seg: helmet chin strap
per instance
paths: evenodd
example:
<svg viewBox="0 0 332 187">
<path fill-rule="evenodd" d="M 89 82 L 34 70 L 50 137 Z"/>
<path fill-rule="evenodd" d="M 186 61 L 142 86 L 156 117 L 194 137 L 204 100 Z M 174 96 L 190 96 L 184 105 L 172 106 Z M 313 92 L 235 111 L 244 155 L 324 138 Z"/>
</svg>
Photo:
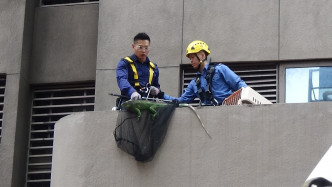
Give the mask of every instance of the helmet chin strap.
<svg viewBox="0 0 332 187">
<path fill-rule="evenodd" d="M 197 53 L 195 53 L 196 58 L 199 60 L 200 64 L 198 68 L 196 69 L 200 69 L 201 66 L 204 61 L 208 59 L 206 58 L 202 60 L 198 57 Z"/>
</svg>

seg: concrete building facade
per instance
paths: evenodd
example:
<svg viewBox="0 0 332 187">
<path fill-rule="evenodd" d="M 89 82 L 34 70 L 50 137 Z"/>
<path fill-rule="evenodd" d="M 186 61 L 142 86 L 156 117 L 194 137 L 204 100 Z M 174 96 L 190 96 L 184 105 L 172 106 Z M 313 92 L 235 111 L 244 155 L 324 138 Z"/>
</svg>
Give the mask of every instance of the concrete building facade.
<svg viewBox="0 0 332 187">
<path fill-rule="evenodd" d="M 132 53 L 131 45 L 134 35 L 140 32 L 149 33 L 151 41 L 150 59 L 159 66 L 161 87 L 167 94 L 177 96 L 182 90 L 184 68 L 189 62 L 185 56 L 186 46 L 192 41 L 197 39 L 205 41 L 211 47 L 211 62 L 225 62 L 234 66 L 248 64 L 255 66 L 273 63 L 275 67 L 275 106 L 271 106 L 271 112 L 280 113 L 282 119 L 296 110 L 304 109 L 303 117 L 322 111 L 322 118 L 315 124 L 318 130 L 311 134 L 312 126 L 306 122 L 303 130 L 309 134 L 298 135 L 301 141 L 308 135 L 318 135 L 323 132 L 323 138 L 314 142 L 316 148 L 296 146 L 298 152 L 303 154 L 312 151 L 316 151 L 314 156 L 299 155 L 301 161 L 307 161 L 310 165 L 300 168 L 305 170 L 296 175 L 297 183 L 314 165 L 331 144 L 327 124 L 331 119 L 330 112 L 331 103 L 286 104 L 286 70 L 291 68 L 332 66 L 332 23 L 331 14 L 332 2 L 328 0 L 313 1 L 307 0 L 258 0 L 244 1 L 237 0 L 163 1 L 159 0 L 125 1 L 102 0 L 96 1 L 55 1 L 51 6 L 41 0 L 3 0 L 0 4 L 0 72 L 2 83 L 2 122 L 0 128 L 0 186 L 6 187 L 37 186 L 49 186 L 51 181 L 52 154 L 54 135 L 54 124 L 60 119 L 74 112 L 91 111 L 83 114 L 97 119 L 104 112 L 115 120 L 116 115 L 110 111 L 116 100 L 108 93 L 119 93 L 115 76 L 116 65 L 120 59 Z M 263 119 L 257 120 L 259 127 L 266 123 L 277 124 L 279 119 Z M 226 108 L 222 115 L 235 118 L 236 113 Z M 219 118 L 208 121 L 215 129 Z M 201 110 L 203 118 L 207 116 L 211 109 Z M 298 127 L 304 120 L 295 120 L 291 122 Z M 270 128 L 262 129 L 262 134 L 274 132 Z M 280 151 L 288 151 L 287 146 L 279 146 Z M 175 115 L 174 123 L 183 118 L 179 115 Z M 173 150 L 168 143 L 164 151 Z M 268 157 L 258 164 L 269 163 Z M 239 111 L 248 112 L 247 108 L 243 109 L 237 106 Z M 182 183 L 191 186 L 202 183 Z M 147 174 L 148 182 L 153 175 Z M 315 123 L 315 119 L 309 119 L 310 123 Z M 185 134 L 185 128 L 178 131 Z M 254 125 L 256 121 L 252 120 L 249 124 Z M 228 141 L 227 146 L 231 147 L 232 143 Z M 120 185 L 126 183 L 107 183 Z M 211 185 L 218 185 L 215 180 Z M 271 118 L 272 114 L 265 111 Z M 297 160 L 292 156 L 292 162 Z M 268 136 L 261 139 L 268 140 Z M 287 127 L 281 126 L 286 131 Z M 153 182 L 147 186 L 153 186 Z"/>
</svg>

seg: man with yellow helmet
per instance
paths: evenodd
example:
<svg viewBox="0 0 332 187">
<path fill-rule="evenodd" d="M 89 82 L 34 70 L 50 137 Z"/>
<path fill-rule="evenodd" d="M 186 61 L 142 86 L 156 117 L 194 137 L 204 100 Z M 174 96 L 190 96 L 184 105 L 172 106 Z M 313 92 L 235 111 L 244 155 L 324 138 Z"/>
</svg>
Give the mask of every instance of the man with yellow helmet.
<svg viewBox="0 0 332 187">
<path fill-rule="evenodd" d="M 209 105 L 220 105 L 224 99 L 231 95 L 234 92 L 242 87 L 247 87 L 247 84 L 237 75 L 224 64 L 218 64 L 214 66 L 209 64 L 207 60 L 208 55 L 211 53 L 208 45 L 204 42 L 199 40 L 195 40 L 189 44 L 187 48 L 186 55 L 190 60 L 191 64 L 193 68 L 198 70 L 197 77 L 192 80 L 187 87 L 182 95 L 178 98 L 170 96 L 164 93 L 164 100 L 172 100 L 181 103 L 188 103 L 192 102 L 195 98 L 199 98 L 202 103 Z"/>
</svg>

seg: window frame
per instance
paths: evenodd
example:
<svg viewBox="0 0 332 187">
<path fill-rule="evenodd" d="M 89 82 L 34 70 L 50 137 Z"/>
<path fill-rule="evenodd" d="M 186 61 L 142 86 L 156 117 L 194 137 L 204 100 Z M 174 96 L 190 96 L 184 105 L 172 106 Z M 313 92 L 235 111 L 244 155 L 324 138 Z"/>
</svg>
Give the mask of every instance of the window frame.
<svg viewBox="0 0 332 187">
<path fill-rule="evenodd" d="M 332 67 L 332 59 L 311 59 L 309 60 L 296 60 L 280 61 L 279 68 L 279 75 L 280 73 L 279 80 L 279 103 L 286 103 L 286 69 L 289 68 L 299 68 L 318 67 Z"/>
</svg>

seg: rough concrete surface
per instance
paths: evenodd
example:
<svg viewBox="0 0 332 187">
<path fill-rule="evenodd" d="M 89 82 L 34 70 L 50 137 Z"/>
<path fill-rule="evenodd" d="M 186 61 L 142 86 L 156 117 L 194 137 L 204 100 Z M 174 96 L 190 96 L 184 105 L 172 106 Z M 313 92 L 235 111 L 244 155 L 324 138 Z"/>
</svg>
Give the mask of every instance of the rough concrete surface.
<svg viewBox="0 0 332 187">
<path fill-rule="evenodd" d="M 213 138 L 211 139 L 207 136 L 194 115 L 188 108 L 177 108 L 173 116 L 165 139 L 162 145 L 151 162 L 141 163 L 117 147 L 112 133 L 115 127 L 118 112 L 89 112 L 73 114 L 62 119 L 56 123 L 53 159 L 52 178 L 52 186 L 154 186 L 301 186 L 319 160 L 331 145 L 332 141 L 332 127 L 330 123 L 332 110 L 330 103 L 313 103 L 309 104 L 288 104 L 233 106 L 205 107 L 196 109 Z"/>
</svg>

